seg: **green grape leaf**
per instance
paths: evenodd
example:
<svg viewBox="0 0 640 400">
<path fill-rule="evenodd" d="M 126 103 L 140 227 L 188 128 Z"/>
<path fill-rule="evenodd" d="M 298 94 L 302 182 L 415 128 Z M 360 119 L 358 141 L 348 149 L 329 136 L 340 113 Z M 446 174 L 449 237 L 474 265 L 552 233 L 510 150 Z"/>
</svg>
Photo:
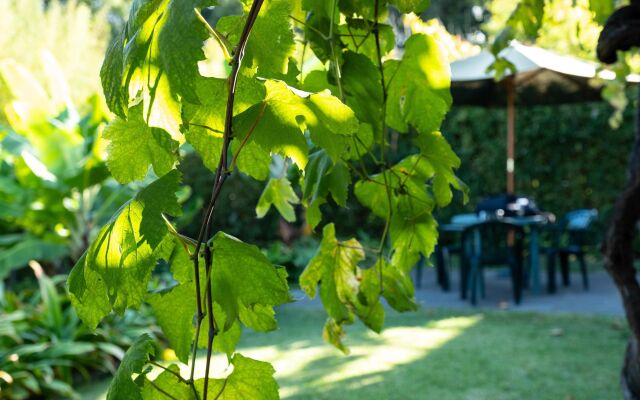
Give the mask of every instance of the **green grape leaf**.
<svg viewBox="0 0 640 400">
<path fill-rule="evenodd" d="M 76 265 L 69 276 L 68 283 L 70 298 L 81 319 L 93 330 L 112 309 L 121 314 L 125 309 L 138 307 L 146 295 L 148 282 L 157 260 L 156 248 L 162 249 L 160 245 L 168 231 L 162 214 L 179 215 L 181 209 L 174 194 L 179 188 L 180 174 L 173 170 L 138 193 L 136 197 L 122 207 L 109 223 L 100 230 L 84 256 Z"/>
<path fill-rule="evenodd" d="M 244 62 L 252 68 L 257 68 L 257 73 L 264 78 L 279 78 L 287 72 L 288 61 L 295 49 L 294 37 L 289 16 L 292 12 L 292 2 L 288 0 L 266 0 L 263 5 L 254 24 L 251 35 L 246 46 Z M 234 43 L 238 41 L 252 2 L 244 0 L 245 16 L 233 16 L 223 17 L 218 23 L 216 28 L 227 35 L 228 39 Z"/>
<path fill-rule="evenodd" d="M 393 4 L 392 5 L 396 6 L 398 10 L 402 13 L 409 13 L 414 12 L 412 13 L 420 14 L 430 6 L 430 0 L 390 0 L 385 3 Z"/>
<path fill-rule="evenodd" d="M 167 394 L 171 396 L 175 399 L 186 400 L 195 400 L 195 395 L 192 388 L 182 380 L 175 375 L 180 375 L 180 370 L 179 366 L 175 364 L 171 364 L 151 382 L 149 379 L 144 379 L 141 393 L 142 399 L 147 400 L 168 399 Z"/>
<path fill-rule="evenodd" d="M 391 220 L 390 231 L 391 245 L 394 250 L 391 262 L 393 266 L 406 273 L 417 263 L 421 254 L 427 258 L 433 252 L 438 238 L 437 222 L 430 214 L 426 214 L 412 218 L 408 218 L 401 215 L 394 215 Z"/>
<path fill-rule="evenodd" d="M 325 70 L 313 70 L 306 73 L 301 84 L 301 89 L 310 92 L 321 92 L 328 89 L 332 93 L 338 93 L 338 88 L 332 84 L 328 82 L 328 76 L 329 72 Z"/>
<path fill-rule="evenodd" d="M 230 361 L 241 336 L 241 327 L 238 321 L 228 321 L 231 323 L 227 325 L 227 315 L 219 304 L 213 302 L 213 313 L 216 327 L 219 327 L 219 330 L 213 341 L 213 351 L 225 353 Z M 206 349 L 208 344 L 208 334 L 209 328 L 207 315 L 201 325 L 198 343 L 198 347 Z M 226 325 L 229 329 L 223 329 Z"/>
<path fill-rule="evenodd" d="M 197 80 L 196 92 L 199 103 L 193 103 L 185 102 L 183 108 L 183 114 L 185 137 L 201 157 L 206 167 L 211 171 L 215 171 L 218 165 L 222 147 L 228 91 L 228 84 L 226 80 L 210 78 L 201 78 Z M 240 114 L 252 105 L 263 100 L 265 93 L 264 85 L 253 78 L 248 76 L 249 72 L 244 69 L 240 73 L 236 89 L 236 97 L 234 103 L 234 115 Z M 236 128 L 234 131 L 241 134 L 245 132 Z M 237 161 L 246 164 L 244 158 Z"/>
<path fill-rule="evenodd" d="M 313 258 L 300 276 L 300 285 L 303 290 L 310 298 L 314 298 L 316 293 L 316 288 L 319 283 L 328 272 L 335 280 L 335 290 L 338 298 L 343 302 L 347 302 L 353 299 L 358 289 L 357 268 L 357 264 L 364 259 L 364 251 L 355 238 L 345 242 L 339 242 L 335 236 L 335 225 L 329 224 L 323 228 L 323 239 L 317 254 Z"/>
<path fill-rule="evenodd" d="M 104 281 L 99 273 L 85 267 L 87 253 L 85 252 L 72 269 L 67 280 L 67 284 L 70 300 L 81 320 L 93 330 L 104 317 L 110 313 L 112 309 L 112 305 L 106 293 L 107 293 L 107 288 Z"/>
<path fill-rule="evenodd" d="M 521 0 L 517 5 L 506 24 L 514 29 L 519 30 L 525 34 L 527 38 L 535 39 L 543 23 L 545 8 L 545 0 Z"/>
<path fill-rule="evenodd" d="M 116 180 L 123 184 L 142 179 L 147 175 L 150 164 L 158 176 L 162 176 L 171 170 L 177 161 L 177 152 L 178 144 L 162 129 L 148 127 L 143 118 L 141 106 L 137 106 L 129 110 L 128 120 L 117 117 L 107 126 L 103 133 L 103 137 L 109 141 L 107 164 L 111 173 Z"/>
<path fill-rule="evenodd" d="M 263 218 L 270 209 L 273 204 L 283 218 L 289 222 L 294 222 L 296 219 L 295 211 L 293 205 L 299 203 L 299 199 L 291 186 L 290 181 L 286 178 L 273 178 L 269 180 L 258 202 L 256 209 L 257 218 Z"/>
<path fill-rule="evenodd" d="M 195 294 L 195 285 L 191 282 L 175 286 L 164 293 L 157 293 L 150 295 L 147 300 L 157 321 L 169 343 L 174 350 L 179 360 L 185 363 L 188 362 L 191 345 L 194 332 L 193 319 L 196 312 L 196 305 L 193 299 Z"/>
<path fill-rule="evenodd" d="M 192 282 L 194 278 L 194 264 L 192 258 L 184 244 L 179 241 L 174 235 L 167 235 L 156 251 L 158 258 L 162 258 L 169 263 L 173 278 L 178 282 L 183 284 Z M 166 254 L 163 254 L 160 247 L 166 246 Z"/>
<path fill-rule="evenodd" d="M 366 123 L 360 123 L 359 129 L 357 133 L 354 137 L 352 142 L 352 146 L 350 146 L 349 151 L 350 153 L 348 158 L 351 160 L 359 160 L 363 158 L 372 149 L 374 142 L 374 134 L 373 129 L 371 125 Z"/>
<path fill-rule="evenodd" d="M 359 120 L 367 123 L 373 127 L 376 127 L 376 131 L 380 130 L 382 119 L 383 96 L 379 72 L 375 65 L 366 56 L 349 51 L 344 54 L 344 63 L 342 70 L 343 84 L 346 96 L 347 103 L 353 110 Z"/>
<path fill-rule="evenodd" d="M 388 97 L 386 111 L 387 124 L 392 128 L 402 132 L 408 132 L 408 125 L 412 125 L 420 132 L 427 133 L 438 130 L 444 118 L 452 103 L 450 92 L 450 69 L 446 57 L 433 37 L 423 34 L 414 34 L 406 41 L 404 55 L 401 61 L 391 60 L 385 62 L 385 75 L 388 87 Z"/>
<path fill-rule="evenodd" d="M 338 205 L 345 207 L 348 195 L 348 188 L 351 182 L 351 177 L 347 166 L 344 162 L 340 161 L 334 165 L 331 159 L 323 149 L 312 154 L 309 159 L 309 162 L 305 170 L 303 189 L 303 199 L 308 206 L 318 201 L 324 202 L 329 193 Z"/>
<path fill-rule="evenodd" d="M 163 15 L 165 23 L 159 22 L 162 26 L 157 35 L 158 45 L 158 62 L 167 75 L 173 90 L 188 101 L 197 101 L 195 78 L 199 75 L 198 68 L 198 61 L 205 59 L 203 48 L 204 41 L 209 37 L 205 24 L 198 19 L 195 9 L 215 5 L 216 1 L 212 0 L 170 0 L 167 5 Z"/>
<path fill-rule="evenodd" d="M 297 119 L 296 111 L 302 100 L 290 91 L 284 83 L 275 81 L 264 82 L 268 93 L 263 104 L 256 105 L 234 118 L 234 124 L 236 132 L 253 132 L 248 141 L 258 143 L 266 152 L 277 153 L 289 157 L 301 168 L 305 167 L 307 161 L 308 145 L 303 135 Z"/>
<path fill-rule="evenodd" d="M 127 91 L 123 89 L 122 84 L 124 56 L 123 56 L 125 37 L 125 30 L 122 30 L 118 35 L 114 37 L 107 50 L 103 64 L 101 68 L 100 75 L 103 90 L 108 108 L 115 114 L 122 119 L 126 119 L 128 104 L 128 100 Z"/>
<path fill-rule="evenodd" d="M 309 47 L 317 58 L 324 64 L 329 62 L 334 63 L 336 62 L 341 63 L 341 52 L 332 47 L 330 41 L 326 39 L 331 31 L 338 33 L 339 29 L 336 19 L 332 22 L 330 17 L 319 13 L 311 12 L 305 22 L 303 27 L 304 31 L 304 36 L 308 43 Z M 322 9 L 318 7 L 313 10 Z"/>
<path fill-rule="evenodd" d="M 371 33 L 373 26 L 373 22 L 362 19 L 354 18 L 346 18 L 346 24 L 339 26 L 339 31 L 342 36 L 342 40 L 348 49 L 355 53 L 362 54 L 377 65 L 379 59 L 377 49 L 375 36 Z M 393 50 L 396 44 L 394 32 L 391 26 L 380 22 L 378 25 L 381 56 L 383 57 Z M 378 73 L 378 84 L 376 88 L 381 90 L 379 83 L 380 78 Z"/>
<path fill-rule="evenodd" d="M 311 134 L 311 140 L 318 146 L 324 149 L 331 158 L 335 161 L 347 156 L 347 151 L 352 141 L 352 137 L 358 132 L 359 124 L 354 112 L 337 98 L 329 94 L 329 92 L 322 92 L 317 94 L 312 94 L 307 101 L 308 112 L 299 114 L 304 118 L 304 124 Z"/>
<path fill-rule="evenodd" d="M 374 266 L 364 271 L 361 283 L 361 291 L 365 297 L 367 303 L 372 304 L 378 301 L 381 286 L 380 277 L 381 275 L 383 280 L 382 285 L 383 290 L 382 295 L 393 309 L 400 312 L 415 311 L 418 306 L 415 301 L 415 290 L 409 274 L 382 259 L 379 259 Z"/>
<path fill-rule="evenodd" d="M 302 7 L 304 10 L 313 11 L 317 15 L 324 17 L 331 18 L 332 14 L 335 19 L 339 18 L 339 10 L 336 8 L 334 11 L 333 3 L 332 1 L 318 0 L 302 0 Z"/>
<path fill-rule="evenodd" d="M 249 245 L 219 231 L 212 240 L 213 267 L 211 274 L 213 301 L 219 304 L 224 312 L 226 317 L 223 330 L 228 330 L 238 317 L 242 307 L 247 308 L 247 313 L 253 313 L 256 305 L 271 307 L 291 301 L 286 280 L 286 274 L 283 270 L 272 265 L 263 253 L 255 246 Z"/>
<path fill-rule="evenodd" d="M 379 334 L 382 330 L 384 325 L 385 314 L 384 307 L 380 301 L 378 301 L 366 306 L 360 304 L 356 308 L 356 313 L 361 321 L 370 329 Z"/>
<path fill-rule="evenodd" d="M 387 218 L 390 212 L 389 207 L 389 199 L 387 193 L 386 184 L 393 191 L 394 187 L 398 186 L 399 180 L 391 173 L 387 171 L 372 176 L 367 180 L 361 180 L 357 182 L 354 188 L 354 194 L 360 203 L 371 210 L 373 214 L 381 218 Z M 391 210 L 395 208 L 397 201 L 394 195 L 391 198 Z M 386 183 L 385 181 L 386 174 Z"/>
<path fill-rule="evenodd" d="M 405 218 L 412 218 L 431 212 L 434 206 L 434 202 L 426 187 L 425 181 L 434 176 L 434 169 L 424 155 L 413 155 L 407 157 L 391 168 L 383 173 L 374 175 L 365 180 L 358 181 L 355 186 L 354 192 L 359 202 L 371 210 L 375 215 L 385 219 L 391 214 L 398 214 Z"/>
<path fill-rule="evenodd" d="M 277 327 L 277 322 L 275 318 L 275 313 L 272 307 L 259 304 L 254 304 L 256 305 L 245 307 L 241 307 L 239 317 L 244 325 L 256 331 L 263 332 L 275 330 Z"/>
<path fill-rule="evenodd" d="M 306 220 L 308 225 L 313 231 L 320 222 L 321 222 L 322 218 L 322 213 L 319 207 L 326 202 L 322 199 L 317 199 L 311 203 L 307 205 L 306 210 Z"/>
<path fill-rule="evenodd" d="M 246 142 L 243 147 L 241 142 L 237 139 L 234 139 L 231 144 L 233 155 L 238 154 L 237 159 L 237 164 L 238 170 L 248 175 L 257 180 L 265 181 L 269 177 L 271 160 L 270 154 L 254 142 Z"/>
<path fill-rule="evenodd" d="M 235 351 L 238 343 L 240 339 L 242 330 L 240 323 L 236 321 L 228 330 L 224 331 L 218 333 L 214 339 L 213 346 L 213 351 L 217 352 L 221 352 L 226 354 L 229 359 Z M 202 336 L 201 337 L 206 337 L 206 335 Z"/>
<path fill-rule="evenodd" d="M 107 400 L 118 400 L 123 399 L 142 400 L 141 389 L 132 379 L 132 375 L 142 373 L 144 365 L 149 361 L 149 357 L 155 354 L 154 340 L 148 334 L 144 334 L 139 337 L 136 340 L 127 351 L 109 387 L 107 394 Z"/>
<path fill-rule="evenodd" d="M 233 366 L 233 371 L 226 379 L 209 379 L 209 393 L 215 394 L 215 397 L 220 400 L 275 400 L 279 399 L 277 382 L 273 377 L 275 371 L 271 364 L 245 357 L 238 353 L 233 356 L 231 363 Z M 199 379 L 195 383 L 200 393 L 204 384 L 204 379 Z"/>
<path fill-rule="evenodd" d="M 214 4 L 212 0 L 168 0 L 158 1 L 137 2 L 132 6 L 128 22 L 109 48 L 101 72 L 101 77 L 108 105 L 112 111 L 122 118 L 125 118 L 128 105 L 143 102 L 144 118 L 149 126 L 161 128 L 168 132 L 175 141 L 183 141 L 179 129 L 181 122 L 181 108 L 179 102 L 182 98 L 194 103 L 198 102 L 195 85 L 196 79 L 199 75 L 197 63 L 205 58 L 202 47 L 209 34 L 204 23 L 197 18 L 196 10 Z"/>
<path fill-rule="evenodd" d="M 348 151 L 347 145 L 359 129 L 358 122 L 352 110 L 327 92 L 316 94 L 309 94 L 290 88 L 284 82 L 267 80 L 265 84 L 267 94 L 264 103 L 257 104 L 236 117 L 234 124 L 238 132 L 251 132 L 250 141 L 257 143 L 266 151 L 283 155 L 290 158 L 302 169 L 306 167 L 309 146 L 303 135 L 304 128 L 308 129 L 314 143 L 324 148 L 335 161 Z"/>
<path fill-rule="evenodd" d="M 456 177 L 454 170 L 460 167 L 460 160 L 440 132 L 436 132 L 426 133 L 418 135 L 414 142 L 421 150 L 421 154 L 431 165 L 434 171 L 433 186 L 433 192 L 436 200 L 439 206 L 443 207 L 447 205 L 451 202 L 453 195 L 451 188 L 452 187 L 463 192 L 464 198 L 464 202 L 468 201 L 468 191 L 465 185 Z"/>
<path fill-rule="evenodd" d="M 336 280 L 336 277 L 331 268 L 326 268 L 319 271 L 321 281 L 319 293 L 322 303 L 329 316 L 339 324 L 351 324 L 354 320 L 354 315 L 352 310 L 346 302 L 338 296 Z M 321 260 L 314 257 L 316 261 L 316 265 L 309 264 L 309 267 L 314 268 L 317 266 L 322 267 L 320 264 Z M 351 300 L 355 299 L 357 289 L 353 287 L 353 290 L 350 294 Z M 301 275 L 300 280 L 301 283 L 308 279 L 308 275 L 303 278 Z M 324 251 L 321 246 L 320 252 Z M 313 270 L 308 268 L 310 272 Z"/>
</svg>

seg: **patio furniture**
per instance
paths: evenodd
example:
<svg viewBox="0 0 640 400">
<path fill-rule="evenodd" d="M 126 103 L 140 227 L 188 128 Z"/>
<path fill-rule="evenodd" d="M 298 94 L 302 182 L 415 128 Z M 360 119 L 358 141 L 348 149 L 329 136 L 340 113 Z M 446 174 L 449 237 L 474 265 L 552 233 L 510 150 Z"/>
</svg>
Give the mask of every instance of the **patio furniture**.
<svg viewBox="0 0 640 400">
<path fill-rule="evenodd" d="M 462 249 L 465 260 L 461 266 L 461 298 L 466 299 L 468 294 L 472 305 L 477 304 L 478 294 L 483 297 L 485 293 L 484 282 L 484 269 L 488 266 L 505 265 L 509 266 L 512 282 L 514 300 L 517 305 L 521 302 L 523 285 L 523 257 L 522 253 L 524 233 L 522 226 L 500 220 L 489 220 L 471 225 L 465 228 L 462 234 Z"/>
<path fill-rule="evenodd" d="M 441 229 L 437 245 L 435 251 L 435 261 L 437 281 L 438 285 L 445 291 L 450 291 L 450 282 L 449 273 L 452 256 L 457 255 L 461 263 L 465 261 L 462 255 L 462 250 L 460 236 L 464 227 L 487 220 L 474 213 L 456 215 L 452 217 L 450 224 L 445 224 L 451 229 Z M 419 264 L 417 272 L 418 280 L 418 287 L 420 287 L 421 271 L 422 264 Z"/>
<path fill-rule="evenodd" d="M 584 257 L 586 252 L 586 248 L 594 242 L 590 238 L 592 232 L 590 228 L 597 218 L 599 212 L 595 209 L 579 209 L 567 213 L 559 223 L 550 226 L 551 238 L 551 246 L 546 249 L 547 259 L 548 283 L 548 292 L 553 294 L 556 290 L 556 275 L 555 271 L 556 259 L 559 258 L 561 270 L 563 286 L 567 287 L 570 283 L 569 264 L 569 259 L 571 255 L 575 256 L 579 263 L 582 276 L 583 286 L 586 291 L 589 287 L 588 274 Z"/>
<path fill-rule="evenodd" d="M 549 222 L 555 221 L 555 216 L 550 213 L 540 211 L 532 200 L 522 196 L 498 195 L 481 200 L 478 204 L 478 214 L 465 214 L 454 216 L 450 223 L 440 225 L 439 229 L 442 240 L 440 240 L 435 253 L 435 258 L 438 275 L 438 283 L 444 290 L 448 290 L 449 286 L 448 272 L 450 263 L 449 259 L 452 254 L 460 254 L 460 242 L 455 240 L 465 228 L 475 223 L 491 219 L 502 221 L 526 228 L 529 248 L 529 276 L 533 293 L 540 293 L 539 230 Z M 461 264 L 465 261 L 462 255 L 460 259 Z"/>
</svg>

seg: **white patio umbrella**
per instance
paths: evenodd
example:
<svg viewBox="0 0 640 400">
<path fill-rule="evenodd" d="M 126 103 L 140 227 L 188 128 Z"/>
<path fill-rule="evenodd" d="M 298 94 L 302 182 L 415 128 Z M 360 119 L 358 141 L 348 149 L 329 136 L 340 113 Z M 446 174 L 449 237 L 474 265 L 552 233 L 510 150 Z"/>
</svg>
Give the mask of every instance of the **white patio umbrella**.
<svg viewBox="0 0 640 400">
<path fill-rule="evenodd" d="M 515 66 L 516 74 L 508 70 L 502 80 L 495 82 L 494 71 L 489 72 L 488 68 L 494 61 L 494 56 L 488 51 L 484 51 L 474 56 L 451 63 L 452 81 L 452 93 L 454 105 L 499 106 L 507 105 L 507 193 L 514 193 L 515 189 L 514 177 L 515 163 L 515 105 L 557 104 L 577 102 L 597 101 L 601 99 L 602 79 L 608 80 L 616 78 L 612 71 L 598 71 L 598 64 L 574 57 L 561 55 L 539 47 L 525 46 L 515 41 L 499 54 Z M 640 82 L 640 75 L 631 75 L 626 80 L 633 82 Z"/>
</svg>

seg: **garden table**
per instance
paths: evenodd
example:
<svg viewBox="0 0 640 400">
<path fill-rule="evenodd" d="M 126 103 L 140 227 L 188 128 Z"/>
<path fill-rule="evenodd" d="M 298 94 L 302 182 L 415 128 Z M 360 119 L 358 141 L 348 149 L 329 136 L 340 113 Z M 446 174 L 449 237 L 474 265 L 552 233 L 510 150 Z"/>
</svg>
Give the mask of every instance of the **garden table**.
<svg viewBox="0 0 640 400">
<path fill-rule="evenodd" d="M 540 266 L 539 255 L 540 247 L 539 240 L 540 228 L 548 222 L 548 218 L 543 215 L 535 215 L 531 216 L 493 217 L 493 218 L 516 225 L 529 228 L 529 260 L 532 292 L 536 294 L 540 294 Z M 442 224 L 439 227 L 440 231 L 454 233 L 463 231 L 468 227 L 474 224 L 487 220 L 487 218 L 470 214 L 466 214 L 452 218 L 452 223 Z"/>
</svg>

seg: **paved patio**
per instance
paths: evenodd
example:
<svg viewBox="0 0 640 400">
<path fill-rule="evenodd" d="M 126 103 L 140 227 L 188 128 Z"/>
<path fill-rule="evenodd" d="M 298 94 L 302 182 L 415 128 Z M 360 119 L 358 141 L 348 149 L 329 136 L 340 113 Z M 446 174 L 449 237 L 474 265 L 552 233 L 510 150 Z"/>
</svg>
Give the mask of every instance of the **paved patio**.
<svg viewBox="0 0 640 400">
<path fill-rule="evenodd" d="M 558 290 L 553 294 L 546 293 L 546 276 L 541 276 L 542 290 L 540 294 L 532 294 L 530 290 L 525 290 L 521 304 L 517 306 L 513 303 L 513 299 L 510 278 L 506 270 L 490 269 L 485 272 L 486 298 L 480 300 L 477 307 L 484 309 L 510 309 L 520 311 L 532 311 L 546 313 L 568 313 L 614 315 L 623 315 L 624 313 L 620 297 L 612 281 L 605 271 L 593 271 L 589 273 L 590 288 L 587 292 L 583 288 L 580 274 L 574 272 L 571 276 L 571 286 L 563 288 L 558 276 Z M 471 308 L 469 301 L 460 300 L 459 283 L 459 272 L 455 268 L 451 274 L 452 286 L 449 292 L 442 291 L 436 282 L 435 268 L 424 268 L 423 273 L 421 287 L 416 293 L 416 297 L 423 307 L 432 308 Z M 542 275 L 547 273 L 543 270 Z"/>
<path fill-rule="evenodd" d="M 529 289 L 524 291 L 522 303 L 516 306 L 512 301 L 511 282 L 506 270 L 494 269 L 488 269 L 485 276 L 486 292 L 486 298 L 480 299 L 476 309 L 506 309 L 518 312 L 565 313 L 623 316 L 624 312 L 619 294 L 611 280 L 605 271 L 593 271 L 589 273 L 590 289 L 586 292 L 582 287 L 581 276 L 576 273 L 571 275 L 572 286 L 562 287 L 558 276 L 558 289 L 555 294 L 547 294 L 546 289 L 546 278 L 542 276 L 542 285 L 543 291 L 535 296 Z M 416 298 L 423 308 L 475 309 L 469 301 L 460 300 L 459 287 L 459 274 L 456 268 L 451 273 L 452 284 L 451 291 L 445 293 L 436 283 L 434 268 L 424 268 L 421 286 L 416 292 Z M 322 307 L 319 296 L 310 301 L 301 290 L 295 288 L 292 292 L 296 301 L 286 307 Z"/>
</svg>

